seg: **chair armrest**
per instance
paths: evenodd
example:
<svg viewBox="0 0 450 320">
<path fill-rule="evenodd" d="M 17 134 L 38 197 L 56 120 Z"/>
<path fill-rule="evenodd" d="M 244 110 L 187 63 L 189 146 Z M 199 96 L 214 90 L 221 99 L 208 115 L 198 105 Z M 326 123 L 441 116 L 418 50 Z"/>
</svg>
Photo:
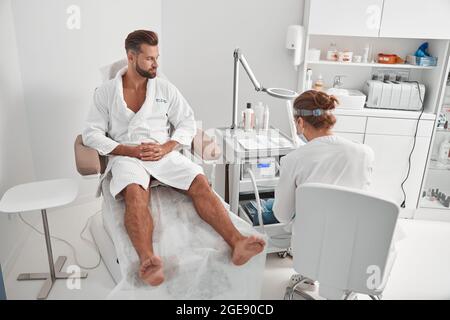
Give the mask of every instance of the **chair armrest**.
<svg viewBox="0 0 450 320">
<path fill-rule="evenodd" d="M 82 140 L 82 135 L 77 135 L 74 146 L 76 166 L 79 173 L 84 176 L 96 174 L 100 174 L 104 173 L 106 166 L 106 156 L 100 156 L 96 150 L 89 147 L 84 146 Z"/>
<path fill-rule="evenodd" d="M 205 161 L 216 160 L 220 158 L 222 154 L 222 151 L 214 139 L 209 136 L 204 132 L 200 129 L 198 129 L 192 143 L 192 147 L 191 152 L 200 158 Z"/>
<path fill-rule="evenodd" d="M 75 157 L 77 170 L 82 176 L 104 173 L 106 166 L 106 160 L 108 158 L 104 156 L 100 156 L 96 150 L 85 146 L 83 144 L 81 135 L 78 135 L 75 141 L 74 149 L 75 151 Z M 191 151 L 200 158 L 205 161 L 212 160 L 216 160 L 220 158 L 222 154 L 221 150 L 213 139 L 203 132 L 202 130 L 198 129 L 191 146 Z"/>
</svg>

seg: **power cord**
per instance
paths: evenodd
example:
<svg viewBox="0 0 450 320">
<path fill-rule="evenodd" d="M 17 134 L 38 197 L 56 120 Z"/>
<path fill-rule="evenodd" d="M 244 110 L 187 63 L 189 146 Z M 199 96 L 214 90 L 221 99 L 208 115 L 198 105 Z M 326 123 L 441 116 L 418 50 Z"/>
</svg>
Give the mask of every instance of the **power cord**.
<svg viewBox="0 0 450 320">
<path fill-rule="evenodd" d="M 420 88 L 420 85 L 418 81 L 407 81 L 405 82 L 416 83 L 418 90 L 420 100 L 422 105 L 421 112 L 419 116 L 417 121 L 414 135 L 413 146 L 409 155 L 408 162 L 408 169 L 407 174 L 405 178 L 401 184 L 401 188 L 403 193 L 403 201 L 401 205 L 401 209 L 406 207 L 406 202 L 407 198 L 406 193 L 404 189 L 404 184 L 407 180 L 409 178 L 411 167 L 411 158 L 415 148 L 417 137 L 418 127 L 422 116 L 424 111 L 424 104 Z"/>
<path fill-rule="evenodd" d="M 258 187 L 253 171 L 249 167 L 246 172 L 248 173 L 253 186 L 256 203 L 257 212 L 258 218 L 258 224 L 261 228 L 262 233 L 267 236 L 268 242 L 278 248 L 282 248 L 286 247 L 286 242 L 291 240 L 291 234 L 284 235 L 274 236 L 276 235 L 269 236 L 265 229 L 265 227 L 262 215 L 262 211 Z M 281 241 L 278 244 L 277 241 Z"/>
<path fill-rule="evenodd" d="M 98 246 L 93 242 L 83 236 L 83 232 L 84 233 L 92 218 L 102 210 L 99 210 L 88 218 L 82 230 L 79 235 L 82 240 L 83 240 L 91 246 L 93 246 L 95 250 L 96 250 L 99 257 L 98 259 L 99 259 L 96 265 L 91 267 L 89 266 L 83 266 L 83 265 L 79 263 L 77 256 L 76 251 L 74 247 L 71 243 L 64 239 L 52 236 L 49 237 L 64 243 L 70 247 L 73 253 L 74 259 L 76 264 L 83 269 L 88 270 L 93 270 L 97 268 L 100 264 L 102 260 L 102 259 Z M 36 232 L 39 234 L 44 236 L 44 233 L 42 232 L 24 219 L 21 214 L 19 212 L 19 216 L 23 223 L 30 227 L 31 228 Z"/>
</svg>

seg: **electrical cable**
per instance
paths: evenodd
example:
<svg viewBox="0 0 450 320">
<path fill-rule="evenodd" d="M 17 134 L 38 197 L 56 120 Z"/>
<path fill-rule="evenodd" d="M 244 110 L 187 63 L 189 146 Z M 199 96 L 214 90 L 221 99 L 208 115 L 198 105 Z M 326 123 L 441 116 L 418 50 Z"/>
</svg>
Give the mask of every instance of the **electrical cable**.
<svg viewBox="0 0 450 320">
<path fill-rule="evenodd" d="M 100 212 L 102 211 L 100 210 L 88 218 L 82 230 L 79 235 L 79 237 L 91 246 L 96 250 L 99 258 L 98 262 L 93 266 L 85 266 L 79 263 L 77 256 L 77 254 L 74 246 L 68 241 L 58 237 L 50 236 L 50 238 L 57 240 L 64 243 L 70 247 L 73 253 L 74 258 L 75 262 L 80 268 L 88 270 L 93 270 L 97 268 L 101 263 L 102 259 L 98 246 L 93 242 L 83 236 L 83 234 L 88 226 L 90 221 L 93 217 L 94 216 Z M 44 233 L 42 232 L 24 219 L 20 213 L 19 212 L 19 216 L 23 223 L 30 227 L 31 228 L 36 232 L 39 234 L 44 236 Z"/>
<path fill-rule="evenodd" d="M 290 243 L 291 236 L 290 234 L 280 235 L 279 236 L 273 235 L 269 236 L 265 229 L 264 221 L 263 221 L 261 204 L 259 194 L 258 188 L 254 174 L 252 170 L 248 167 L 247 172 L 248 173 L 253 186 L 256 203 L 257 212 L 258 218 L 258 224 L 261 228 L 261 232 L 266 235 L 269 243 L 278 248 L 285 248 L 288 240 Z"/>
<path fill-rule="evenodd" d="M 413 141 L 413 146 L 409 155 L 408 162 L 408 167 L 407 174 L 405 178 L 401 184 L 401 188 L 403 193 L 403 201 L 401 205 L 399 205 L 403 208 L 407 207 L 406 206 L 406 202 L 407 198 L 406 193 L 404 189 L 404 184 L 407 180 L 409 178 L 411 167 L 411 159 L 413 152 L 414 152 L 417 138 L 418 127 L 422 116 L 424 111 L 424 104 L 420 88 L 420 85 L 418 81 L 406 81 L 409 82 L 416 83 L 418 90 L 420 100 L 422 105 L 421 112 L 418 118 L 416 125 Z"/>
</svg>

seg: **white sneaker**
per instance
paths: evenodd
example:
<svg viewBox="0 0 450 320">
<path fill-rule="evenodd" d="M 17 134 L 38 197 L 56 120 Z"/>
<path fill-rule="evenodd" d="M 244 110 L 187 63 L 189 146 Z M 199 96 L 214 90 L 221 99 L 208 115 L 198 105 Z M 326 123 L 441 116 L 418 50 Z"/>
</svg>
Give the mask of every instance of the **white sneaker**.
<svg viewBox="0 0 450 320">
<path fill-rule="evenodd" d="M 308 279 L 299 274 L 296 274 L 292 275 L 289 282 L 289 286 L 292 287 L 293 287 L 298 283 L 304 279 L 306 279 L 303 283 L 297 286 L 296 289 L 304 291 L 315 291 L 317 286 L 314 280 Z"/>
</svg>

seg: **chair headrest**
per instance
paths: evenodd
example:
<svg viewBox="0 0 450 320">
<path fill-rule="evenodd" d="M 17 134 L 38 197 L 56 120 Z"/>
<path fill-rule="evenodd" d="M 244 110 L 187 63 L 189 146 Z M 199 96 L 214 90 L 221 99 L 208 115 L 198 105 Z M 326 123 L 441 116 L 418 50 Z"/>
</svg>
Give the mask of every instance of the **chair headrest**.
<svg viewBox="0 0 450 320">
<path fill-rule="evenodd" d="M 127 59 L 122 59 L 100 68 L 100 70 L 102 83 L 112 79 L 115 77 L 120 70 L 128 65 L 128 63 Z M 167 78 L 159 69 L 158 72 L 157 76 L 160 78 L 167 79 Z"/>
<path fill-rule="evenodd" d="M 105 82 L 115 77 L 118 71 L 127 66 L 127 61 L 126 59 L 122 59 L 111 64 L 100 68 L 100 72 L 102 77 L 102 82 Z"/>
</svg>

